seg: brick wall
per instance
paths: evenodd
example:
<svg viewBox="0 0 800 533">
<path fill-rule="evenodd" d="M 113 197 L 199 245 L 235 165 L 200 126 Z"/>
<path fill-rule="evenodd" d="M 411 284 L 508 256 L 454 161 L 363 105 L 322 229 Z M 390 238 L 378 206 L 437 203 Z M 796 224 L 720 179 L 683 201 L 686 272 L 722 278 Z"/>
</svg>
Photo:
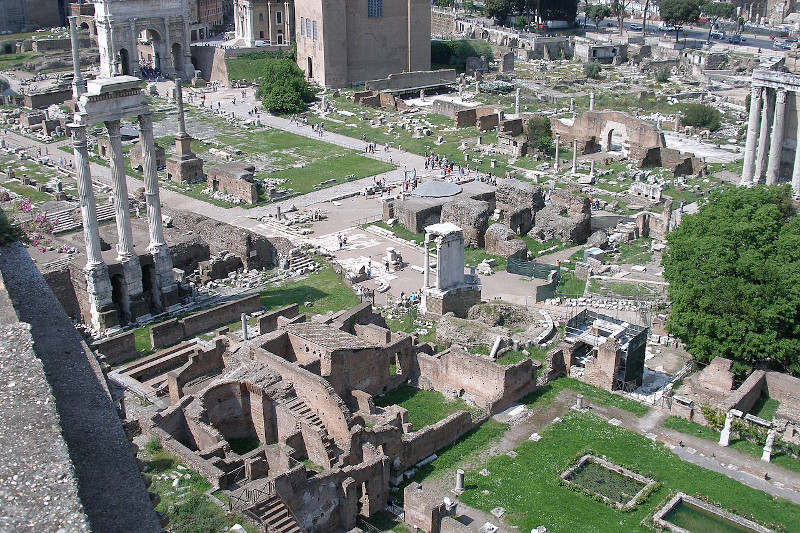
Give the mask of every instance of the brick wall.
<svg viewBox="0 0 800 533">
<path fill-rule="evenodd" d="M 400 458 L 401 466 L 397 471 L 404 471 L 442 448 L 454 442 L 475 426 L 469 412 L 459 411 L 439 422 L 407 435 Z"/>
<path fill-rule="evenodd" d="M 96 351 L 104 355 L 107 363 L 112 365 L 126 361 L 135 358 L 137 354 L 135 343 L 135 335 L 133 329 L 128 332 L 101 340 L 93 344 L 92 348 Z"/>
</svg>

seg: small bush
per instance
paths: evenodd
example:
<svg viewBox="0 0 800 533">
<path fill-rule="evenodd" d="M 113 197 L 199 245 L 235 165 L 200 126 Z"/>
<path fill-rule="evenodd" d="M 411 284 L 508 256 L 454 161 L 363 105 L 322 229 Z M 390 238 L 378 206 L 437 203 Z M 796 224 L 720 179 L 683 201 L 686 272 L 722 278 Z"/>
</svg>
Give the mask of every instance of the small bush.
<svg viewBox="0 0 800 533">
<path fill-rule="evenodd" d="M 304 75 L 295 62 L 287 58 L 271 60 L 265 65 L 261 83 L 258 92 L 266 109 L 272 113 L 281 114 L 296 113 L 304 111 L 307 103 L 313 100 L 314 95 L 307 82 Z"/>
<path fill-rule="evenodd" d="M 602 68 L 599 62 L 594 61 L 584 64 L 583 69 L 584 75 L 588 78 L 599 79 Z"/>
<path fill-rule="evenodd" d="M 548 153 L 553 149 L 553 137 L 550 120 L 546 117 L 540 116 L 534 116 L 529 120 L 527 130 L 527 136 L 529 145 L 538 150 Z"/>
<path fill-rule="evenodd" d="M 721 119 L 721 113 L 716 109 L 708 105 L 702 104 L 687 104 L 682 115 L 682 121 L 684 125 L 696 127 L 713 131 L 719 127 Z"/>
<path fill-rule="evenodd" d="M 654 74 L 656 81 L 663 83 L 669 81 L 670 75 L 671 75 L 671 71 L 669 67 L 664 66 L 656 69 Z"/>
</svg>

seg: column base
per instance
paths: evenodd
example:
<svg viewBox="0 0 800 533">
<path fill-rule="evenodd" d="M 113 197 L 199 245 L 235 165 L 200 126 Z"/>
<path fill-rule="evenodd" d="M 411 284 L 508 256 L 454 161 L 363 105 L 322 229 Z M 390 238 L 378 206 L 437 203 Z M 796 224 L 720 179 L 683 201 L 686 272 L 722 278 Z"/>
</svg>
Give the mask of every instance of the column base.
<svg viewBox="0 0 800 533">
<path fill-rule="evenodd" d="M 92 265 L 88 265 L 83 269 L 86 277 L 86 287 L 90 310 L 91 327 L 96 330 L 103 330 L 118 325 L 118 321 L 112 300 L 112 288 L 107 265 L 103 263 Z"/>
</svg>

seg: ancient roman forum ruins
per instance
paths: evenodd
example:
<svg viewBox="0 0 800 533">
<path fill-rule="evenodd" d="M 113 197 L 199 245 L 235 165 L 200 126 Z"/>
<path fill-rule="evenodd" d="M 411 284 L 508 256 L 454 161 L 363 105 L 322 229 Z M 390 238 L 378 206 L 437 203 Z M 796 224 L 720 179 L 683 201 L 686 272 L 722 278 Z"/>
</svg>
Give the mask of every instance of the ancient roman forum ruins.
<svg viewBox="0 0 800 533">
<path fill-rule="evenodd" d="M 795 532 L 800 501 L 800 382 L 797 367 L 764 350 L 744 365 L 739 342 L 712 357 L 692 343 L 680 318 L 716 305 L 729 315 L 710 324 L 721 330 L 752 303 L 715 294 L 685 305 L 678 251 L 716 202 L 774 194 L 787 212 L 800 210 L 800 47 L 766 35 L 800 30 L 763 26 L 763 16 L 789 20 L 774 0 L 744 5 L 746 45 L 736 39 L 739 20 L 720 21 L 724 39 L 687 24 L 679 38 L 658 18 L 638 27 L 644 4 L 632 2 L 624 19 L 593 19 L 578 2 L 578 22 L 531 20 L 522 12 L 498 22 L 463 5 L 439 10 L 427 0 L 101 0 L 63 5 L 70 28 L 36 29 L 31 10 L 59 7 L 59 0 L 14 0 L 14 35 L 3 33 L 10 10 L 0 1 L 0 501 L 0 531 L 128 532 L 399 533 L 645 533 L 654 530 L 707 533 L 680 522 L 681 510 L 759 533 Z M 721 245 L 712 255 L 769 275 L 799 270 L 788 252 L 773 263 L 732 257 L 749 243 L 726 244 L 730 231 L 706 232 Z M 769 228 L 798 238 L 781 211 Z M 690 289 L 729 288 L 692 277 Z M 274 68 L 286 74 L 285 85 L 263 75 Z M 745 227 L 740 214 L 723 222 Z"/>
<path fill-rule="evenodd" d="M 781 181 L 791 180 L 792 188 L 795 195 L 800 195 L 800 144 L 798 140 L 798 113 L 800 109 L 797 96 L 800 89 L 800 75 L 793 70 L 786 72 L 776 69 L 762 68 L 753 70 L 749 117 L 747 124 L 747 133 L 741 185 L 752 185 L 763 183 L 773 185 Z"/>
<path fill-rule="evenodd" d="M 172 256 L 164 237 L 154 149 L 152 114 L 145 102 L 138 78 L 123 75 L 84 81 L 79 66 L 77 39 L 74 17 L 69 19 L 73 46 L 74 76 L 73 88 L 76 107 L 73 122 L 69 125 L 72 136 L 87 256 L 85 271 L 92 326 L 100 330 L 115 326 L 121 320 L 132 321 L 150 313 L 150 308 L 145 301 L 144 292 L 149 292 L 151 305 L 155 310 L 162 311 L 177 303 L 177 289 L 172 270 Z M 112 276 L 102 254 L 90 168 L 86 132 L 87 126 L 101 122 L 106 126 L 110 142 L 110 162 L 118 240 L 115 260 L 121 267 L 121 271 Z M 142 152 L 149 237 L 148 260 L 144 268 L 139 254 L 133 247 L 128 188 L 126 179 L 120 130 L 122 118 L 131 116 L 137 117 Z M 113 302 L 113 292 L 118 292 L 121 305 L 121 318 Z M 143 285 L 143 267 L 148 274 L 149 286 Z"/>
</svg>

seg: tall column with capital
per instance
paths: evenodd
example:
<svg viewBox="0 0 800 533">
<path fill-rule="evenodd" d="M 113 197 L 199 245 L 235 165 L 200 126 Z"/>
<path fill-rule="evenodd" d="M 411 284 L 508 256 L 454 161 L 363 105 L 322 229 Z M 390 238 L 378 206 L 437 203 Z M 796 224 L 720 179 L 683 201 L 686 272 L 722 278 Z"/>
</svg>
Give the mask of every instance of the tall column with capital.
<svg viewBox="0 0 800 533">
<path fill-rule="evenodd" d="M 442 272 L 441 255 L 441 242 L 442 238 L 440 237 L 435 240 L 436 247 L 437 259 L 436 269 L 437 267 L 436 285 L 436 289 L 441 290 L 442 288 L 442 281 L 441 276 Z"/>
<path fill-rule="evenodd" d="M 125 174 L 119 120 L 105 121 L 109 136 L 111 156 L 110 163 L 112 178 L 112 185 L 118 238 L 117 251 L 117 259 L 122 263 L 125 286 L 122 296 L 122 307 L 127 319 L 133 320 L 147 313 L 146 307 L 142 299 L 142 273 L 139 259 L 134 247 L 130 218 L 128 192 Z"/>
<path fill-rule="evenodd" d="M 101 244 L 98 227 L 95 202 L 89 165 L 89 156 L 86 137 L 86 125 L 74 123 L 70 125 L 74 155 L 77 185 L 80 203 L 87 257 L 87 262 L 84 271 L 86 277 L 90 311 L 90 318 L 93 329 L 100 330 L 116 325 L 116 323 L 107 323 L 103 313 L 103 308 L 112 304 L 112 289 L 107 266 L 104 262 L 101 253 Z"/>
<path fill-rule="evenodd" d="M 423 288 L 427 288 L 430 287 L 430 262 L 429 249 L 430 239 L 429 234 L 426 233 L 424 243 L 424 269 Z"/>
<path fill-rule="evenodd" d="M 748 185 L 753 182 L 756 147 L 758 135 L 760 114 L 761 110 L 761 87 L 753 86 L 751 92 L 750 108 L 743 167 L 741 185 Z"/>
<path fill-rule="evenodd" d="M 154 259 L 155 272 L 157 277 L 157 286 L 151 289 L 156 307 L 164 308 L 177 303 L 177 286 L 174 278 L 172 256 L 163 234 L 163 227 L 153 135 L 152 112 L 138 116 L 140 131 L 140 145 L 142 149 L 142 155 L 149 237 L 150 243 L 148 248 Z"/>
<path fill-rule="evenodd" d="M 69 21 L 73 66 L 73 97 L 76 101 L 80 96 L 86 92 L 86 83 L 82 76 L 80 67 L 79 44 L 76 25 L 77 17 L 75 16 L 70 16 Z"/>
<path fill-rule="evenodd" d="M 781 155 L 782 151 L 784 135 L 784 117 L 786 105 L 786 90 L 778 90 L 776 97 L 776 101 L 772 131 L 772 135 L 766 179 L 766 185 L 772 185 L 776 184 L 779 176 Z"/>
<path fill-rule="evenodd" d="M 763 91 L 762 100 L 762 113 L 756 158 L 755 171 L 753 180 L 753 184 L 761 182 L 766 170 L 766 163 L 768 151 L 770 143 L 770 131 L 773 108 L 771 103 L 769 89 L 765 87 Z"/>
<path fill-rule="evenodd" d="M 132 48 L 129 54 L 129 69 L 132 76 L 139 76 L 139 63 L 138 40 L 138 36 L 136 32 L 136 23 L 134 18 L 129 21 L 129 29 L 131 37 L 131 44 Z"/>
</svg>

